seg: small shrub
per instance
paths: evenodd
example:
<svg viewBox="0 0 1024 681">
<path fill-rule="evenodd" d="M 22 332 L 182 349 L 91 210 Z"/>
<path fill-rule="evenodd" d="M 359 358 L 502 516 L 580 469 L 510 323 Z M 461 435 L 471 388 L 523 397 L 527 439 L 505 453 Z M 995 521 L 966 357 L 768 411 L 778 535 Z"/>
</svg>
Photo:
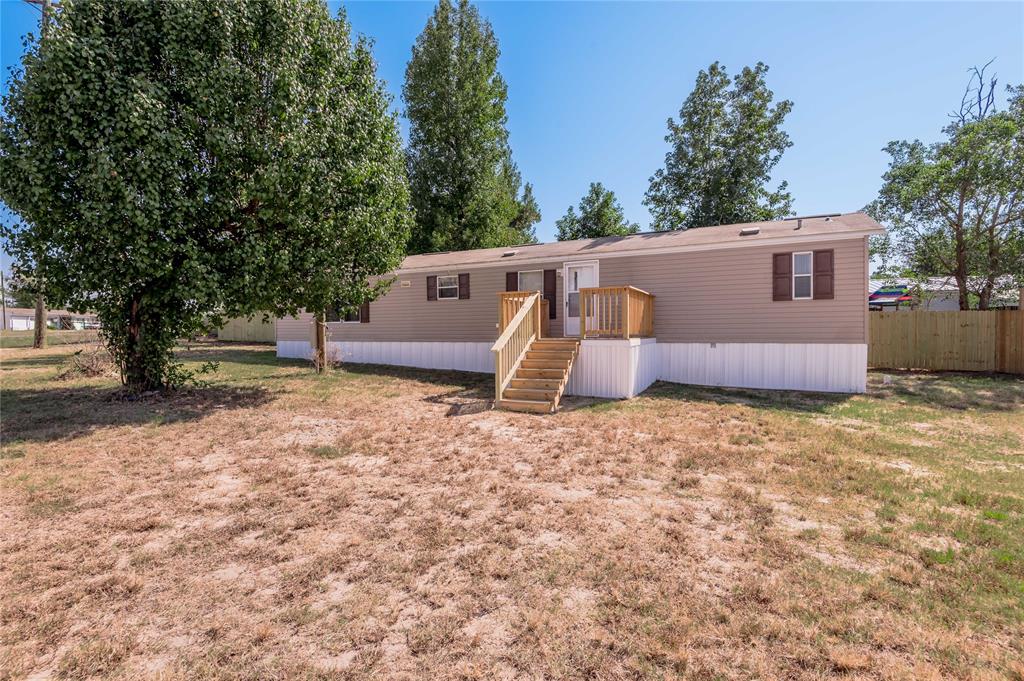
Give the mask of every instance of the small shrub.
<svg viewBox="0 0 1024 681">
<path fill-rule="evenodd" d="M 63 363 L 61 369 L 55 378 L 59 380 L 67 380 L 81 378 L 91 378 L 107 376 L 116 376 L 119 371 L 111 355 L 102 343 L 97 343 L 84 348 L 80 349 L 71 354 Z"/>
</svg>

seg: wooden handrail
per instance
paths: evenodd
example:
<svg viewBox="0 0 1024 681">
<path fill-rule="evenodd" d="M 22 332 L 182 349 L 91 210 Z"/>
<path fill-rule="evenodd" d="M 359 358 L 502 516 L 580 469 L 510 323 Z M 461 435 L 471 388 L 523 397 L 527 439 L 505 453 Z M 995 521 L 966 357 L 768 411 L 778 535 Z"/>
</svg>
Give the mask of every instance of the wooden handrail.
<svg viewBox="0 0 1024 681">
<path fill-rule="evenodd" d="M 589 287 L 580 289 L 581 338 L 593 337 L 608 338 L 629 338 L 639 336 L 654 336 L 654 295 L 633 286 L 616 286 L 614 287 Z"/>
<path fill-rule="evenodd" d="M 495 353 L 495 398 L 496 402 L 501 400 L 503 392 L 508 385 L 533 341 L 539 337 L 541 331 L 540 302 L 541 294 L 537 292 L 525 292 L 528 296 L 517 312 L 508 322 L 490 350 Z"/>
<path fill-rule="evenodd" d="M 498 293 L 499 300 L 498 321 L 498 330 L 499 334 L 505 330 L 512 318 L 522 305 L 535 293 L 540 293 L 537 291 L 503 291 Z M 547 301 L 542 299 L 542 303 Z"/>
</svg>

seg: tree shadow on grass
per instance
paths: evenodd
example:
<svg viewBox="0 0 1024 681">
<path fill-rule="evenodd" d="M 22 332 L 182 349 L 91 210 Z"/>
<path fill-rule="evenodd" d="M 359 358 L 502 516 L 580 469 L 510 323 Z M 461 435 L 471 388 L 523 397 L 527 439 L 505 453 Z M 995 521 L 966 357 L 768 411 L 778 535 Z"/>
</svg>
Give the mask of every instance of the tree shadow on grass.
<svg viewBox="0 0 1024 681">
<path fill-rule="evenodd" d="M 174 393 L 135 400 L 122 399 L 120 389 L 106 386 L 80 386 L 68 388 L 22 389 L 8 389 L 3 392 L 2 440 L 6 442 L 21 441 L 45 442 L 79 437 L 101 428 L 114 426 L 174 423 L 199 420 L 217 411 L 260 407 L 274 400 L 274 393 L 259 387 L 227 387 L 215 386 L 184 390 Z"/>
<path fill-rule="evenodd" d="M 1024 377 L 991 373 L 941 372 L 874 370 L 869 373 L 869 384 L 868 397 L 878 399 L 893 399 L 913 405 L 960 411 L 971 409 L 986 411 L 1011 411 L 1024 409 Z"/>
<path fill-rule="evenodd" d="M 204 361 L 215 361 L 266 366 L 311 366 L 307 360 L 278 358 L 274 345 L 240 344 L 221 342 L 200 342 L 178 348 L 175 353 L 175 360 L 189 362 Z"/>
<path fill-rule="evenodd" d="M 0 369 L 7 371 L 14 370 L 55 367 L 66 361 L 69 355 L 65 354 L 48 354 L 50 355 L 33 356 L 11 359 L 4 359 L 0 364 Z"/>
<path fill-rule="evenodd" d="M 453 370 L 427 369 L 389 365 L 343 363 L 340 370 L 354 375 L 367 376 L 381 376 L 454 388 L 458 388 L 460 392 L 483 398 L 493 394 L 494 375 Z"/>
<path fill-rule="evenodd" d="M 759 409 L 808 414 L 826 413 L 829 409 L 846 402 L 852 398 L 852 394 L 778 390 L 764 390 L 741 388 L 725 388 L 678 384 L 658 380 L 642 393 L 643 397 L 659 399 L 669 399 L 690 402 L 706 402 L 721 405 L 743 405 Z"/>
</svg>

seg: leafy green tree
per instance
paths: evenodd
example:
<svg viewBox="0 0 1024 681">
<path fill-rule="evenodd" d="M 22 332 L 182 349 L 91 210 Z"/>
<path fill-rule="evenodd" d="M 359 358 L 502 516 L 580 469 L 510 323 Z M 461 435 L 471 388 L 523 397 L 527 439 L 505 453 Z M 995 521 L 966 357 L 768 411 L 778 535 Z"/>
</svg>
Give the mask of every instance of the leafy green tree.
<svg viewBox="0 0 1024 681">
<path fill-rule="evenodd" d="M 232 316 L 324 309 L 328 300 L 353 305 L 380 292 L 366 277 L 389 270 L 400 258 L 409 223 L 403 161 L 394 119 L 390 118 L 365 45 L 352 46 L 347 21 L 332 18 L 321 0 L 235 0 L 229 3 L 65 2 L 45 41 L 31 45 L 5 99 L 0 128 L 0 196 L 25 222 L 4 228 L 16 259 L 37 264 L 47 273 L 47 296 L 51 304 L 97 311 L 124 382 L 132 392 L 160 388 L 180 381 L 184 373 L 173 361 L 173 343 Z"/>
<path fill-rule="evenodd" d="M 416 219 L 409 245 L 411 253 L 510 245 L 535 241 L 533 226 L 540 218 L 529 184 L 520 195 L 521 177 L 510 156 L 505 105 L 508 87 L 496 68 L 500 49 L 491 26 L 467 0 L 458 0 L 457 6 L 448 0 L 441 0 L 417 39 L 406 72 L 403 94 L 410 127 L 408 158 L 409 178 Z"/>
<path fill-rule="evenodd" d="M 591 183 L 588 193 L 579 202 L 579 213 L 570 205 L 566 214 L 556 222 L 558 241 L 633 234 L 639 232 L 639 226 L 626 220 L 624 213 L 613 192 L 603 187 L 602 183 Z"/>
<path fill-rule="evenodd" d="M 772 171 L 791 142 L 782 125 L 793 104 L 786 99 L 772 106 L 774 95 L 765 83 L 766 65 L 759 63 L 753 68 L 747 67 L 730 81 L 725 69 L 716 62 L 699 73 L 693 90 L 681 107 L 678 122 L 669 118 L 666 140 L 672 147 L 665 157 L 665 166 L 652 175 L 645 202 L 652 214 L 654 227 L 659 230 L 676 229 L 777 219 L 792 214 L 792 199 L 785 180 L 773 191 L 768 188 Z"/>
<path fill-rule="evenodd" d="M 960 109 L 943 131 L 945 140 L 928 145 L 920 141 L 892 141 L 884 150 L 892 157 L 877 199 L 866 210 L 889 228 L 887 234 L 872 245 L 887 273 L 921 279 L 931 276 L 953 276 L 958 284 L 960 309 L 987 309 L 1002 280 L 1015 280 L 1018 286 L 1024 286 L 1024 86 L 1010 87 L 1007 110 L 996 109 L 995 79 L 985 82 L 984 68 L 974 70 Z"/>
<path fill-rule="evenodd" d="M 3 293 L 6 299 L 11 306 L 21 308 L 31 308 L 35 307 L 37 294 L 31 278 L 18 273 L 12 273 L 12 276 L 6 278 Z"/>
</svg>

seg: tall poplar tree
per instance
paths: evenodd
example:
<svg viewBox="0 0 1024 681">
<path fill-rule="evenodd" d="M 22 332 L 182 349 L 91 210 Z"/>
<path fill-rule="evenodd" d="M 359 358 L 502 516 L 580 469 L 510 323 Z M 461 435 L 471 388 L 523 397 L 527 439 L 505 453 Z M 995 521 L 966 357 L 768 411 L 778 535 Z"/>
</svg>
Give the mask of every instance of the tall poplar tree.
<svg viewBox="0 0 1024 681">
<path fill-rule="evenodd" d="M 786 99 L 772 105 L 774 96 L 765 83 L 766 65 L 759 63 L 753 68 L 747 67 L 730 81 L 725 69 L 717 62 L 699 73 L 693 90 L 681 107 L 678 122 L 669 118 L 666 140 L 671 147 L 665 157 L 665 166 L 652 175 L 645 202 L 652 214 L 654 228 L 664 230 L 777 219 L 792 214 L 792 199 L 784 180 L 774 191 L 768 187 L 772 171 L 791 142 L 781 127 L 793 104 Z"/>
<path fill-rule="evenodd" d="M 533 225 L 541 218 L 528 183 L 523 189 L 520 174 L 511 158 L 505 106 L 508 87 L 497 69 L 499 49 L 492 27 L 468 1 L 441 0 L 415 44 L 406 71 L 403 93 L 410 130 L 408 157 L 409 180 L 416 220 L 408 247 L 413 253 L 510 245 L 535 241 Z"/>
</svg>

